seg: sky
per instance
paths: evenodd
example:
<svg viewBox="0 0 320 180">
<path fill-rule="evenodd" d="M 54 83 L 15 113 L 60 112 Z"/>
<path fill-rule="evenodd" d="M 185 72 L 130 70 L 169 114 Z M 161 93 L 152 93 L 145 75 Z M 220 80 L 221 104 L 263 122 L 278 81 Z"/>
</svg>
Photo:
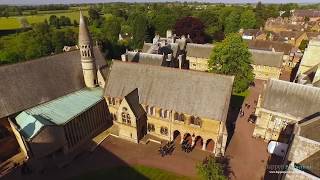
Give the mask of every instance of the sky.
<svg viewBox="0 0 320 180">
<path fill-rule="evenodd" d="M 17 4 L 21 5 L 50 4 L 62 4 L 83 3 L 96 3 L 121 2 L 159 2 L 180 1 L 185 2 L 183 1 L 192 2 L 196 1 L 201 2 L 224 3 L 256 3 L 260 0 L 0 0 L 0 4 L 4 4 L 17 5 Z M 261 0 L 262 3 L 287 3 L 291 2 L 296 3 L 319 3 L 320 1 L 318 0 Z"/>
</svg>

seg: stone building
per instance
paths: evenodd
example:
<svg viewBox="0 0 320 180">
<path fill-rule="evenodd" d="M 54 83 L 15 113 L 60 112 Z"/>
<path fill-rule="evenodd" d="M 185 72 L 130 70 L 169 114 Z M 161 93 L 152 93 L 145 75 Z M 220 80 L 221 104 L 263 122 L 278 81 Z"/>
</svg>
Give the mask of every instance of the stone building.
<svg viewBox="0 0 320 180">
<path fill-rule="evenodd" d="M 318 21 L 320 18 L 320 11 L 315 9 L 308 9 L 306 10 L 294 10 L 292 15 L 295 20 L 296 18 L 296 21 L 305 21 L 305 18 L 308 18 L 310 22 L 311 21 Z"/>
<path fill-rule="evenodd" d="M 265 31 L 261 28 L 259 29 L 240 29 L 240 31 L 239 32 L 242 37 L 242 39 L 247 40 L 267 40 L 268 34 L 269 33 Z"/>
<path fill-rule="evenodd" d="M 291 44 L 295 47 L 298 48 L 303 40 L 307 40 L 308 38 L 306 32 L 302 31 L 281 31 L 277 33 L 276 33 L 272 39 L 274 41 L 278 41 L 286 43 Z"/>
<path fill-rule="evenodd" d="M 295 179 L 303 180 L 316 179 L 320 179 L 320 165 L 319 161 L 320 157 L 320 114 L 318 113 L 310 117 L 311 118 L 304 119 L 298 122 L 295 127 L 291 140 L 289 148 L 287 152 L 286 160 L 285 164 L 288 165 L 287 173 L 281 178 L 284 180 L 297 180 Z"/>
<path fill-rule="evenodd" d="M 304 22 L 300 23 L 294 22 L 295 21 L 291 18 L 286 18 L 279 17 L 275 18 L 268 18 L 265 24 L 264 29 L 267 31 L 269 31 L 277 33 L 283 31 L 304 31 L 306 28 Z"/>
<path fill-rule="evenodd" d="M 262 40 L 249 40 L 251 41 L 247 41 L 249 49 L 261 50 L 277 52 L 283 52 L 283 66 L 291 67 L 291 68 L 295 67 L 295 66 L 297 62 L 295 61 L 296 57 L 300 56 L 301 52 L 300 54 L 295 47 L 291 44 L 286 43 L 284 42 L 272 41 L 266 40 L 268 41 Z"/>
<path fill-rule="evenodd" d="M 225 122 L 226 121 L 230 98 L 232 90 L 233 77 L 201 72 L 185 70 L 141 64 L 117 61 L 113 61 L 108 78 L 104 95 L 108 103 L 110 112 L 114 121 L 113 129 L 115 129 L 114 134 L 122 138 L 135 142 L 140 142 L 143 138 L 147 138 L 155 140 L 160 139 L 171 141 L 172 140 L 182 141 L 184 139 L 188 139 L 192 145 L 198 145 L 204 150 L 208 150 L 218 155 L 223 155 L 226 147 L 227 134 Z"/>
<path fill-rule="evenodd" d="M 188 43 L 186 49 L 186 58 L 189 63 L 189 68 L 193 70 L 206 71 L 208 71 L 208 61 L 213 50 L 214 46 L 210 44 L 200 44 Z"/>
<path fill-rule="evenodd" d="M 256 50 L 250 49 L 250 51 L 252 55 L 252 61 L 253 61 L 251 65 L 253 68 L 253 73 L 255 74 L 255 78 L 258 79 L 263 80 L 267 80 L 271 78 L 279 79 L 283 62 L 283 52 L 277 52 L 260 50 Z"/>
<path fill-rule="evenodd" d="M 1 66 L 0 71 L 1 76 L 0 81 L 0 121 L 10 121 L 11 128 L 14 133 L 22 151 L 27 158 L 37 159 L 38 158 L 44 158 L 48 160 L 54 156 L 77 151 L 81 146 L 81 144 L 89 139 L 103 127 L 107 125 L 106 113 L 108 113 L 106 104 L 103 100 L 101 84 L 104 79 L 98 76 L 99 72 L 106 76 L 100 68 L 106 65 L 104 57 L 98 47 L 93 47 L 89 32 L 80 13 L 79 38 L 79 50 L 72 51 L 45 57 L 16 64 Z M 97 123 L 88 129 L 88 122 Z"/>
<path fill-rule="evenodd" d="M 320 111 L 320 89 L 315 87 L 298 84 L 290 82 L 273 79 L 269 79 L 267 83 L 264 88 L 263 93 L 259 97 L 259 98 L 255 114 L 256 114 L 257 118 L 253 135 L 255 137 L 261 138 L 267 141 L 271 140 L 280 141 L 287 141 L 291 134 L 292 130 L 291 126 L 299 121 Z"/>
<path fill-rule="evenodd" d="M 266 80 L 269 78 L 274 78 L 278 79 L 280 75 L 283 62 L 283 58 L 284 54 L 283 52 L 277 52 L 264 50 L 248 49 L 252 55 L 252 64 L 254 74 L 256 79 Z M 186 47 L 186 58 L 189 63 L 189 69 L 193 70 L 204 71 L 208 71 L 208 63 L 211 54 L 214 47 L 213 45 L 203 44 L 198 44 L 188 43 Z"/>
<path fill-rule="evenodd" d="M 14 118 L 10 119 L 10 123 L 22 150 L 28 157 L 37 158 L 60 156 L 58 154 L 66 154 L 73 151 L 78 148 L 90 139 L 94 135 L 101 131 L 111 124 L 111 121 L 108 122 L 107 113 L 107 105 L 102 95 L 103 89 L 99 87 L 91 89 L 87 88 L 69 94 L 48 102 L 23 111 Z"/>
</svg>

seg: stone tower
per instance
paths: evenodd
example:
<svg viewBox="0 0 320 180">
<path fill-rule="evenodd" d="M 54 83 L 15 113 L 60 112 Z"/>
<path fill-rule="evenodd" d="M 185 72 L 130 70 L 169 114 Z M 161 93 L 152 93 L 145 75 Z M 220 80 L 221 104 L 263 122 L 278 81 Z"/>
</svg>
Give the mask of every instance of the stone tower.
<svg viewBox="0 0 320 180">
<path fill-rule="evenodd" d="M 97 81 L 97 72 L 96 68 L 95 59 L 93 52 L 93 45 L 91 37 L 89 33 L 88 28 L 85 21 L 81 11 L 80 12 L 79 32 L 79 46 L 80 50 L 83 73 L 85 85 L 90 88 L 96 87 Z"/>
</svg>

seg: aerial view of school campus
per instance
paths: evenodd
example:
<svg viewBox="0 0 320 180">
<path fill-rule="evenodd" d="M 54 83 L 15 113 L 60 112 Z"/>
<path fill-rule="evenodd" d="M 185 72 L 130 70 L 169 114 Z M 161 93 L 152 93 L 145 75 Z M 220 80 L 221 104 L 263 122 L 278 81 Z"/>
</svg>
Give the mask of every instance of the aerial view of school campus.
<svg viewBox="0 0 320 180">
<path fill-rule="evenodd" d="M 316 0 L 173 0 L 0 0 L 0 180 L 299 180 L 320 180 L 320 2 Z"/>
</svg>

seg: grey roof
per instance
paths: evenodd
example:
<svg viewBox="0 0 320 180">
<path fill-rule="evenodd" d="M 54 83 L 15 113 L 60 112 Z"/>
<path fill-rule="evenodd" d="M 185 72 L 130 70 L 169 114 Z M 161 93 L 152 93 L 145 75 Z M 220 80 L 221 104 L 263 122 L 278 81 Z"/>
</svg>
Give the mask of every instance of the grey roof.
<svg viewBox="0 0 320 180">
<path fill-rule="evenodd" d="M 162 55 L 157 54 L 153 54 L 137 52 L 129 52 L 125 53 L 128 55 L 128 61 L 133 62 L 137 62 L 142 64 L 146 64 L 159 66 L 164 65 L 165 61 L 164 60 L 164 56 Z"/>
<path fill-rule="evenodd" d="M 139 92 L 140 103 L 185 113 L 197 116 L 210 118 L 221 121 L 225 121 L 229 105 L 234 77 L 209 73 L 163 67 L 116 61 L 114 61 L 111 70 L 106 86 L 104 95 L 107 96 L 122 98 L 135 89 L 138 88 Z"/>
<path fill-rule="evenodd" d="M 271 51 L 259 50 L 250 49 L 249 51 L 251 52 L 252 56 L 252 60 L 253 64 L 258 65 L 260 65 L 272 67 L 278 67 L 280 68 L 282 64 L 283 58 L 284 53 L 282 52 L 275 52 Z"/>
<path fill-rule="evenodd" d="M 186 48 L 187 54 L 187 56 L 191 57 L 206 58 L 210 58 L 211 53 L 214 46 L 210 44 L 202 44 L 188 43 Z"/>
<path fill-rule="evenodd" d="M 315 141 L 320 142 L 320 112 L 319 112 L 313 115 L 315 117 L 300 124 L 299 123 L 300 130 L 299 135 L 309 139 L 311 139 Z"/>
<path fill-rule="evenodd" d="M 294 46 L 288 43 L 274 41 L 258 40 L 251 40 L 249 41 L 248 42 L 247 40 L 249 49 L 266 50 L 272 51 L 270 50 L 274 49 L 277 52 L 284 52 L 284 54 L 289 55 L 291 51 Z"/>
<path fill-rule="evenodd" d="M 284 81 L 273 79 L 269 79 L 267 83 L 266 87 L 264 91 L 263 98 L 262 107 L 269 110 L 291 115 L 298 118 L 304 118 L 313 114 L 320 111 L 320 88 Z"/>
<path fill-rule="evenodd" d="M 125 98 L 129 105 L 135 116 L 136 117 L 138 118 L 145 114 L 145 112 L 142 106 L 139 101 L 139 97 L 138 90 L 137 88 L 135 89 L 127 95 L 126 94 Z"/>
<path fill-rule="evenodd" d="M 81 67 L 80 55 L 79 51 L 72 51 L 59 54 L 48 56 L 37 59 L 15 64 L 0 66 L 0 111 L 0 118 L 13 114 L 59 97 L 78 90 L 84 87 L 82 68 Z M 101 66 L 106 63 L 98 48 L 94 48 L 94 53 L 96 57 L 96 64 Z"/>
</svg>

